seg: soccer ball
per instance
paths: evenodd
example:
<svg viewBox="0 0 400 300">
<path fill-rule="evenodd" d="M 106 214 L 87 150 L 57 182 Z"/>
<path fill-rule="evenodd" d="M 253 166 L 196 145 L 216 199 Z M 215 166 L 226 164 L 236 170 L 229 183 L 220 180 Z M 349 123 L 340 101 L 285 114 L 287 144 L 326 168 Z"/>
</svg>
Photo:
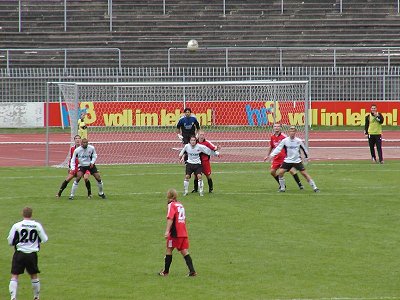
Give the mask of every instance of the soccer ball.
<svg viewBox="0 0 400 300">
<path fill-rule="evenodd" d="M 191 51 L 195 51 L 197 50 L 199 46 L 197 41 L 194 39 L 193 39 L 189 41 L 187 45 L 187 50 Z"/>
</svg>

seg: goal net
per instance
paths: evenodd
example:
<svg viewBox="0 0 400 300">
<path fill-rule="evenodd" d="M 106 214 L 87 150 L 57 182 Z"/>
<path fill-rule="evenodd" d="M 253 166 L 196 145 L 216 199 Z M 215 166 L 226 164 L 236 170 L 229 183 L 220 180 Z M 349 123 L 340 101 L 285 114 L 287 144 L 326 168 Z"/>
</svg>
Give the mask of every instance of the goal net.
<svg viewBox="0 0 400 300">
<path fill-rule="evenodd" d="M 213 161 L 222 162 L 239 162 L 262 161 L 266 154 L 273 123 L 281 123 L 284 131 L 290 126 L 296 126 L 300 137 L 308 144 L 308 116 L 309 102 L 307 81 L 277 81 L 255 80 L 253 81 L 180 82 L 114 83 L 55 83 L 61 92 L 62 100 L 68 111 L 71 129 L 71 142 L 77 133 L 77 121 L 82 112 L 86 112 L 85 121 L 88 127 L 88 135 L 89 143 L 94 145 L 98 154 L 97 164 L 169 163 L 177 162 L 182 143 L 177 139 L 176 124 L 183 115 L 184 108 L 189 107 L 197 118 L 208 140 L 221 147 L 221 157 Z M 67 156 L 61 164 L 66 166 L 68 162 Z"/>
</svg>

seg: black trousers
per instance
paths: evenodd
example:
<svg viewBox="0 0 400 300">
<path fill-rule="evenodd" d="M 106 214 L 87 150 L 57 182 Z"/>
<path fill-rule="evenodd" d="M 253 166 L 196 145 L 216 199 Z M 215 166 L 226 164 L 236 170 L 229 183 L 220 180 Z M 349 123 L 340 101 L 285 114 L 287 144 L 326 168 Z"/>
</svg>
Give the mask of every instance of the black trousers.
<svg viewBox="0 0 400 300">
<path fill-rule="evenodd" d="M 383 161 L 382 144 L 382 138 L 380 134 L 378 135 L 368 135 L 369 146 L 370 148 L 371 157 L 376 160 L 375 145 L 378 153 L 379 162 L 381 162 Z"/>
</svg>

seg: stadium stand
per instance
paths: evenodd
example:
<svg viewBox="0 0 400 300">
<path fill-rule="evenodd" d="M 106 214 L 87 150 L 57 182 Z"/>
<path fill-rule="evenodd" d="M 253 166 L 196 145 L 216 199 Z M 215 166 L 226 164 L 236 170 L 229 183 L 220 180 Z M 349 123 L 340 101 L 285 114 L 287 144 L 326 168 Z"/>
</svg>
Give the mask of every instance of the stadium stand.
<svg viewBox="0 0 400 300">
<path fill-rule="evenodd" d="M 343 0 L 341 9 L 338 0 L 315 0 L 311 1 L 285 0 L 282 13 L 281 1 L 268 2 L 236 0 L 226 1 L 225 11 L 222 0 L 167 0 L 164 8 L 162 0 L 113 0 L 111 23 L 107 1 L 93 0 L 67 1 L 67 16 L 64 24 L 64 0 L 21 0 L 21 27 L 18 21 L 18 1 L 4 0 L 0 2 L 0 49 L 17 48 L 31 49 L 40 48 L 113 47 L 121 49 L 123 67 L 166 67 L 169 48 L 184 48 L 188 40 L 196 38 L 201 46 L 209 49 L 190 54 L 186 51 L 172 49 L 170 55 L 174 67 L 196 66 L 201 67 L 220 67 L 225 65 L 225 47 L 271 47 L 271 49 L 230 49 L 230 66 L 279 66 L 279 50 L 275 47 L 315 47 L 315 50 L 285 49 L 284 56 L 286 66 L 326 65 L 332 63 L 332 47 L 395 47 L 400 46 L 398 35 L 400 28 L 397 2 L 393 0 L 368 1 L 364 0 Z M 63 67 L 63 51 L 51 51 L 39 54 L 25 51 L 13 54 L 12 67 Z M 340 48 L 337 52 L 339 65 L 380 65 L 388 63 L 386 53 L 381 50 L 377 53 L 367 49 L 341 52 Z M 115 67 L 116 57 L 106 57 L 104 52 L 69 53 L 69 67 Z M 393 56 L 392 64 L 399 64 L 397 56 Z M 5 67 L 5 61 L 1 58 L 0 67 Z M 4 51 L 0 50 L 0 56 L 5 56 Z"/>
</svg>

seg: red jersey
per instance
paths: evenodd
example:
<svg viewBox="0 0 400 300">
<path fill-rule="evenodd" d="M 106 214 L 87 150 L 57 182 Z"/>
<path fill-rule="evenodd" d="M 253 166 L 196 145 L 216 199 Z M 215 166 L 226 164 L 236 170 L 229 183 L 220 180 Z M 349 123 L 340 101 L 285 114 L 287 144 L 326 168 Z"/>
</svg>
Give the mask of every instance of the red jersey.
<svg viewBox="0 0 400 300">
<path fill-rule="evenodd" d="M 285 137 L 286 139 L 286 135 L 282 133 L 281 132 L 278 136 L 274 134 L 271 136 L 270 141 L 270 146 L 272 150 L 276 148 Z M 286 156 L 286 154 L 285 149 L 282 149 L 282 150 L 279 154 L 274 157 L 274 160 L 283 160 Z"/>
<path fill-rule="evenodd" d="M 70 160 L 68 161 L 71 161 L 71 159 L 73 156 L 73 154 L 75 150 L 78 147 L 75 145 L 71 147 L 70 150 Z M 75 161 L 75 171 L 78 171 L 78 158 L 76 158 Z M 69 167 L 70 169 L 70 165 L 69 163 Z"/>
<path fill-rule="evenodd" d="M 188 237 L 186 226 L 185 210 L 182 204 L 183 203 L 181 203 L 177 201 L 173 201 L 168 204 L 167 220 L 168 219 L 174 220 L 169 234 L 172 237 Z"/>
<path fill-rule="evenodd" d="M 199 142 L 197 143 L 205 146 L 214 151 L 218 150 L 217 149 L 217 146 L 216 146 L 210 142 L 206 140 L 202 141 L 204 142 Z M 210 157 L 210 156 L 204 153 L 200 153 L 200 158 L 202 162 L 205 161 L 209 161 Z"/>
</svg>

